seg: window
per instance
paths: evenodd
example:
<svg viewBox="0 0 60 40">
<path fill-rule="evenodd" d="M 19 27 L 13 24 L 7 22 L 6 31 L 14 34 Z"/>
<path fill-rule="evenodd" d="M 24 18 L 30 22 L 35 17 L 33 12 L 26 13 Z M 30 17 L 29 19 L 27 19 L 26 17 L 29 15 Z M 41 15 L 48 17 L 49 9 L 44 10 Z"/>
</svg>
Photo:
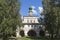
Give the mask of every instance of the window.
<svg viewBox="0 0 60 40">
<path fill-rule="evenodd" d="M 34 25 L 31 25 L 31 27 L 34 27 Z"/>
<path fill-rule="evenodd" d="M 35 24 L 35 19 L 34 22 Z"/>
<path fill-rule="evenodd" d="M 29 23 L 29 20 L 27 20 L 27 23 Z"/>
<path fill-rule="evenodd" d="M 32 24 L 32 19 L 31 22 Z"/>
</svg>

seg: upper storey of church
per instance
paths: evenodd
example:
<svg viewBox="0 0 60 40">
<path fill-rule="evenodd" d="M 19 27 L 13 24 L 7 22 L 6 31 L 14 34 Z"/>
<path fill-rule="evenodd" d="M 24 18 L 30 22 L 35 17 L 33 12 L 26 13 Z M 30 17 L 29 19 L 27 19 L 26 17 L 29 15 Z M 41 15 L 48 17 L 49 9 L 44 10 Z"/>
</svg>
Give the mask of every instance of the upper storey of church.
<svg viewBox="0 0 60 40">
<path fill-rule="evenodd" d="M 34 16 L 25 16 L 23 19 L 23 23 L 40 23 L 38 21 L 38 17 Z"/>
<path fill-rule="evenodd" d="M 36 16 L 32 16 L 33 13 L 32 8 L 33 10 L 32 6 L 30 6 L 28 14 L 29 12 L 29 15 L 28 16 L 24 16 L 23 18 L 23 22 L 21 23 L 40 23 L 38 21 L 38 17 Z"/>
</svg>

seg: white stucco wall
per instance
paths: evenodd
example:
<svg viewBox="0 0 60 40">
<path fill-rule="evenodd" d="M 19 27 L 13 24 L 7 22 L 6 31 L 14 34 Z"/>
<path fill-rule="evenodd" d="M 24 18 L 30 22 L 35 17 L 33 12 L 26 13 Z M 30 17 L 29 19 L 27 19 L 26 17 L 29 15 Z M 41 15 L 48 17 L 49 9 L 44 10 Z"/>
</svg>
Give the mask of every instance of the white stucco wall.
<svg viewBox="0 0 60 40">
<path fill-rule="evenodd" d="M 23 27 L 21 27 L 22 30 L 24 30 L 25 36 L 28 36 L 28 34 L 27 34 L 29 30 L 31 30 L 32 29 L 36 31 L 38 37 L 39 36 L 40 27 L 42 27 L 42 25 L 36 25 L 40 23 L 38 22 L 38 17 L 30 17 L 29 15 L 28 17 L 23 17 L 22 23 L 24 24 Z M 17 32 L 17 37 L 19 35 L 18 33 L 20 32 Z M 31 24 L 31 23 L 34 23 L 34 24 Z M 27 23 L 26 25 L 25 23 Z M 36 24 L 35 23 L 36 23 Z M 28 25 L 29 24 L 29 25 Z"/>
<path fill-rule="evenodd" d="M 24 30 L 25 36 L 28 36 L 28 34 L 27 34 L 29 30 L 33 29 L 34 30 L 35 30 L 38 35 L 38 33 L 39 25 L 24 25 Z M 24 21 L 23 19 L 22 23 L 40 23 L 38 21 L 38 17 L 24 17 Z"/>
</svg>

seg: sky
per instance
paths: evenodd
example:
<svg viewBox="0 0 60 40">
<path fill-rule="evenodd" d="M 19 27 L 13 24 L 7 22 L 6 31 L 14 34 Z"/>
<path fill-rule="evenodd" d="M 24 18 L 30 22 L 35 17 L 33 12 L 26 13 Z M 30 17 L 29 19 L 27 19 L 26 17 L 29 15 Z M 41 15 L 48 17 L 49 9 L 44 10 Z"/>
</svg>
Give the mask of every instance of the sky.
<svg viewBox="0 0 60 40">
<path fill-rule="evenodd" d="M 40 16 L 40 12 L 41 14 L 43 10 L 42 4 L 42 0 L 20 0 L 21 4 L 20 14 L 23 16 L 28 16 L 29 8 L 31 5 L 33 9 L 33 13 L 34 11 L 33 16 Z"/>
</svg>

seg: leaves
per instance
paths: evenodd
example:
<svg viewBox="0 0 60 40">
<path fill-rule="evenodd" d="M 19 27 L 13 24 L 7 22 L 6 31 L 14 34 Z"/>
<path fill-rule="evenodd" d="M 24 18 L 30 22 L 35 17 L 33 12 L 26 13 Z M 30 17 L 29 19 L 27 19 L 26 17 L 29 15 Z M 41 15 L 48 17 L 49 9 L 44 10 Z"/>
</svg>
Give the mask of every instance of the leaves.
<svg viewBox="0 0 60 40">
<path fill-rule="evenodd" d="M 60 18 L 59 20 L 60 16 L 59 13 L 60 15 L 60 9 L 59 11 L 60 7 L 60 5 L 59 7 L 60 2 L 59 0 L 57 0 L 59 3 L 59 4 L 54 5 L 56 4 L 53 3 L 57 1 L 54 0 L 43 0 L 43 3 L 44 7 L 43 5 L 44 9 L 44 19 L 46 28 L 49 32 L 51 35 L 55 33 L 56 34 L 57 33 L 59 33 L 60 26 L 59 28 L 60 24 Z M 58 35 L 59 34 L 57 34 L 57 35 Z"/>
<path fill-rule="evenodd" d="M 6 35 L 9 34 L 14 34 L 12 33 L 16 32 L 16 27 L 17 25 L 21 26 L 21 18 L 19 17 L 21 17 L 19 13 L 20 7 L 18 0 L 0 0 L 0 31 L 1 33 L 5 33 Z"/>
</svg>

